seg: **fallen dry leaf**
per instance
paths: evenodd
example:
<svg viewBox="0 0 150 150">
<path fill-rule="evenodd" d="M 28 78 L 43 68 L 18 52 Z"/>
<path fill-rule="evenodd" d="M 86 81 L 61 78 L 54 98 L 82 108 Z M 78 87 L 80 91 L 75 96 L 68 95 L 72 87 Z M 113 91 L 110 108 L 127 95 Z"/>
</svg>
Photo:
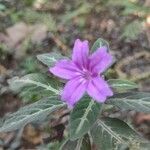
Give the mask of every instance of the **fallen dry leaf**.
<svg viewBox="0 0 150 150">
<path fill-rule="evenodd" d="M 136 117 L 135 121 L 137 125 L 141 124 L 146 121 L 149 121 L 150 123 L 150 114 L 138 113 L 136 116 Z"/>
<path fill-rule="evenodd" d="M 6 46 L 11 53 L 13 53 L 15 58 L 21 58 L 25 56 L 27 48 L 30 43 L 28 42 L 31 42 L 33 44 L 41 44 L 42 41 L 47 37 L 47 33 L 48 29 L 46 25 L 42 24 L 31 25 L 27 25 L 27 24 L 23 22 L 20 22 L 6 29 L 6 36 L 4 33 L 0 33 L 0 42 L 1 42 L 6 45 Z"/>
<path fill-rule="evenodd" d="M 35 0 L 34 5 L 33 3 L 33 7 L 37 10 L 41 10 L 44 4 L 45 4 L 45 0 Z"/>
<path fill-rule="evenodd" d="M 22 137 L 23 137 L 24 140 L 28 141 L 28 142 L 33 144 L 36 145 L 42 143 L 42 136 L 41 132 L 32 125 L 31 124 L 27 124 L 29 125 L 25 126 Z"/>
<path fill-rule="evenodd" d="M 4 66 L 0 64 L 0 75 L 7 75 L 7 70 Z"/>
<path fill-rule="evenodd" d="M 24 40 L 27 36 L 30 30 L 29 29 L 29 28 L 25 23 L 21 22 L 19 23 L 18 23 L 13 26 L 6 29 L 7 37 L 8 37 L 6 41 L 7 46 L 10 48 L 14 48 Z"/>
<path fill-rule="evenodd" d="M 47 34 L 48 28 L 44 25 L 40 24 L 36 24 L 38 25 L 35 25 L 31 28 L 34 28 L 32 30 L 31 39 L 32 43 L 36 44 L 40 44 L 47 36 Z"/>
<path fill-rule="evenodd" d="M 7 37 L 4 33 L 0 33 L 0 43 L 4 43 L 2 42 L 6 41 Z"/>
<path fill-rule="evenodd" d="M 3 142 L 3 146 L 7 146 L 14 140 L 15 136 L 15 132 L 9 132 L 11 133 L 7 132 L 9 133 L 1 133 L 0 136 L 0 140 L 4 141 Z"/>
</svg>

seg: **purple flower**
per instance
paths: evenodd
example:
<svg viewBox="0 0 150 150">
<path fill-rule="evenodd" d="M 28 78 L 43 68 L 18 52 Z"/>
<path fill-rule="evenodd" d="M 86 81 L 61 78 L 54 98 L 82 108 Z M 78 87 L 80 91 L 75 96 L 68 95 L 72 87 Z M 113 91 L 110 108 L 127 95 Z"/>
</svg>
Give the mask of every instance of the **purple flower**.
<svg viewBox="0 0 150 150">
<path fill-rule="evenodd" d="M 73 60 L 62 60 L 58 61 L 54 67 L 49 69 L 50 72 L 59 77 L 63 79 L 69 80 L 66 84 L 63 91 L 61 95 L 61 99 L 66 102 L 69 106 L 72 106 L 77 103 L 84 94 L 86 91 L 95 101 L 100 102 L 105 102 L 107 96 L 111 96 L 114 94 L 113 93 L 106 81 L 105 82 L 101 76 L 100 78 L 100 74 L 103 72 L 111 65 L 112 61 L 112 56 L 107 52 L 107 48 L 105 47 L 101 47 L 97 49 L 97 51 L 90 55 L 89 54 L 89 50 L 88 41 L 83 41 L 83 42 L 78 39 L 75 42 L 73 50 L 72 59 Z"/>
</svg>

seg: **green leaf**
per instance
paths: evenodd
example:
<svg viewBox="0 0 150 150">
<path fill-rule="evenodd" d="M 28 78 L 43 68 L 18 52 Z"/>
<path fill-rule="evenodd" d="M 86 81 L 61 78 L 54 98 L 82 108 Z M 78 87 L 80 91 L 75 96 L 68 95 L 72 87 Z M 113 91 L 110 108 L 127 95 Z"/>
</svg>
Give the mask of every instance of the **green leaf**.
<svg viewBox="0 0 150 150">
<path fill-rule="evenodd" d="M 114 95 L 114 97 L 109 98 L 108 103 L 109 104 L 119 107 L 120 109 L 129 110 L 135 110 L 139 112 L 141 112 L 150 113 L 150 93 L 139 92 L 135 92 L 133 93 L 126 93 L 118 94 Z"/>
<path fill-rule="evenodd" d="M 6 6 L 0 3 L 0 11 L 4 11 L 6 8 Z"/>
<path fill-rule="evenodd" d="M 63 56 L 59 53 L 55 52 L 50 52 L 52 53 L 48 53 L 37 55 L 37 59 L 43 63 L 44 64 L 48 66 L 49 67 L 55 66 L 54 65 L 58 60 L 63 59 L 67 59 L 67 57 Z"/>
<path fill-rule="evenodd" d="M 91 131 L 91 135 L 93 139 L 93 140 L 96 145 L 98 149 L 106 150 L 110 150 L 116 148 L 122 144 L 127 146 L 129 145 L 128 140 L 135 139 L 139 140 L 139 135 L 131 128 L 124 122 L 118 119 L 112 118 L 106 118 L 102 119 L 98 119 L 96 123 L 92 128 Z"/>
<path fill-rule="evenodd" d="M 26 88 L 25 92 L 26 91 L 28 90 L 28 94 L 29 93 L 35 92 L 34 91 L 38 93 L 39 91 L 39 90 L 43 92 L 46 91 L 51 92 L 53 94 L 58 95 L 59 93 L 58 86 L 56 81 L 56 79 L 54 83 L 53 80 L 49 80 L 53 78 L 47 78 L 49 77 L 42 75 L 44 74 L 32 73 L 34 74 L 30 74 L 23 76 L 25 77 L 18 78 L 20 77 L 15 77 L 11 79 L 8 80 L 9 86 L 10 89 L 17 92 L 21 91 L 24 92 L 23 88 L 24 89 Z M 53 87 L 51 86 L 52 84 L 53 86 Z M 55 86 L 54 84 L 55 82 Z M 56 88 L 53 88 L 54 87 Z"/>
<path fill-rule="evenodd" d="M 140 150 L 149 150 L 150 146 L 150 142 L 149 141 L 147 142 L 140 143 Z"/>
<path fill-rule="evenodd" d="M 72 141 L 68 139 L 66 140 L 65 140 L 59 149 L 60 150 L 71 150 L 75 149 L 76 146 L 78 142 L 78 140 Z"/>
<path fill-rule="evenodd" d="M 92 52 L 96 51 L 97 49 L 103 46 L 106 46 L 108 51 L 109 51 L 109 43 L 103 39 L 102 38 L 98 38 L 93 45 L 91 49 Z"/>
<path fill-rule="evenodd" d="M 117 90 L 118 91 L 125 90 L 129 90 L 133 89 L 138 88 L 137 84 L 133 82 L 127 80 L 117 79 L 110 79 L 109 81 L 108 79 L 108 83 L 110 86 L 111 87 Z"/>
<path fill-rule="evenodd" d="M 0 128 L 0 132 L 6 132 L 18 129 L 22 127 L 31 122 L 36 122 L 45 120 L 48 115 L 54 111 L 66 105 L 63 102 L 59 101 L 58 97 L 54 96 L 52 96 L 47 98 L 46 98 L 36 102 L 32 104 L 21 108 L 16 112 L 9 115 L 4 118 L 4 121 Z"/>
<path fill-rule="evenodd" d="M 57 95 L 59 94 L 59 90 L 60 84 L 57 80 L 52 78 L 53 77 L 48 77 L 45 75 L 38 73 L 32 73 L 34 74 L 30 74 L 23 76 L 25 77 L 18 78 L 20 77 L 15 77 L 11 79 L 8 80 L 9 86 L 9 88 L 15 92 L 20 92 L 20 96 L 22 97 L 24 101 L 30 101 L 31 99 L 35 99 L 35 100 L 52 95 Z"/>
<path fill-rule="evenodd" d="M 87 133 L 96 120 L 99 114 L 102 107 L 103 106 L 99 104 L 92 100 L 88 97 L 86 99 L 79 101 L 73 110 L 70 117 L 69 127 L 70 131 L 69 130 L 70 136 L 70 137 L 73 141 L 74 140 L 81 137 L 86 133 Z"/>
<path fill-rule="evenodd" d="M 70 140 L 66 140 L 59 149 L 60 150 L 91 150 L 91 146 L 89 137 L 90 136 L 86 135 L 85 136 L 77 140 L 72 141 Z"/>
<path fill-rule="evenodd" d="M 27 74 L 39 71 L 38 62 L 37 64 L 37 59 L 36 59 L 31 56 L 29 57 L 28 57 L 24 60 L 22 62 L 20 66 L 25 72 L 25 74 Z"/>
</svg>

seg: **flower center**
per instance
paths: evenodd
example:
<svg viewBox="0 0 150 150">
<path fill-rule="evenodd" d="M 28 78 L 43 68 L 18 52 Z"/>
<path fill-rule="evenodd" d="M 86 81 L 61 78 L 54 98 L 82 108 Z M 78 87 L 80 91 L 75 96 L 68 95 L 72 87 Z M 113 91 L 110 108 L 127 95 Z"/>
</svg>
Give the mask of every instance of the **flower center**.
<svg viewBox="0 0 150 150">
<path fill-rule="evenodd" d="M 87 79 L 85 80 L 90 80 L 91 79 L 93 75 L 92 72 L 91 72 L 88 70 L 83 68 L 82 73 L 83 78 Z"/>
</svg>

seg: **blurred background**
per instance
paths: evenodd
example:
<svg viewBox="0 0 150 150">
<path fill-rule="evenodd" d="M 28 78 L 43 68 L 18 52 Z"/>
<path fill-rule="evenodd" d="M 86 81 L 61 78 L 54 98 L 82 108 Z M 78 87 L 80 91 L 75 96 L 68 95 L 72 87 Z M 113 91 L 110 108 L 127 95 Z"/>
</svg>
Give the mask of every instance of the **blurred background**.
<svg viewBox="0 0 150 150">
<path fill-rule="evenodd" d="M 35 100 L 34 96 L 30 97 L 24 93 L 15 94 L 9 90 L 7 80 L 15 76 L 22 76 L 29 73 L 38 72 L 43 72 L 47 73 L 47 68 L 45 68 L 36 60 L 36 55 L 42 53 L 57 51 L 67 56 L 71 51 L 76 38 L 84 39 L 88 39 L 91 47 L 93 43 L 99 37 L 104 39 L 109 42 L 110 46 L 111 52 L 116 58 L 116 62 L 107 74 L 107 78 L 122 78 L 131 80 L 139 84 L 139 91 L 145 91 L 150 92 L 150 0 L 84 0 L 80 1 L 72 0 L 10 0 L 0 0 L 0 117 L 2 117 L 8 113 L 15 111 L 25 104 L 34 102 Z M 9 148 L 12 149 L 33 149 L 43 143 L 48 143 L 54 139 L 57 140 L 48 146 L 54 149 L 57 149 L 58 141 L 61 140 L 63 132 L 63 124 L 55 123 L 50 135 L 46 132 L 31 124 L 26 127 L 21 135 L 14 133 L 0 134 L 0 150 Z M 116 112 L 114 114 L 131 120 L 135 126 L 146 138 L 150 139 L 150 114 L 145 114 L 133 112 Z M 42 141 L 45 137 L 46 141 Z M 21 137 L 17 139 L 18 135 Z"/>
</svg>

